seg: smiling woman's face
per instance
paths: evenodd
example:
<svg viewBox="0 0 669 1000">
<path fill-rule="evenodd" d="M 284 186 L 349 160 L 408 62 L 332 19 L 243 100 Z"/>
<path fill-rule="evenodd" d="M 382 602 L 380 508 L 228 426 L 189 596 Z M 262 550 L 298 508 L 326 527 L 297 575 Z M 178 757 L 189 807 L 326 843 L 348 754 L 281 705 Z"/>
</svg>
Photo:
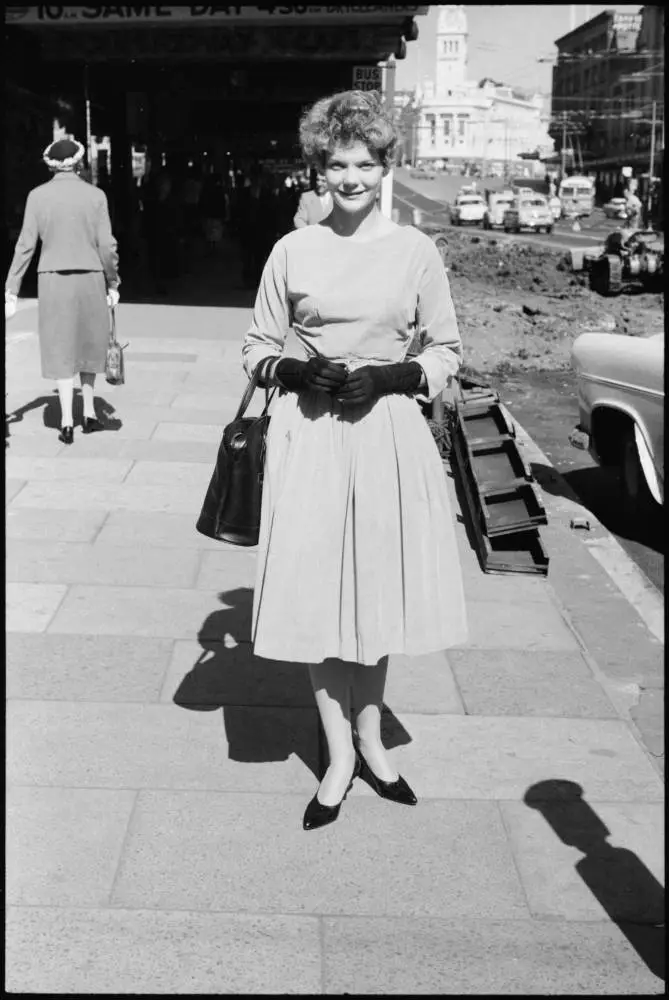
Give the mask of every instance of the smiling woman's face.
<svg viewBox="0 0 669 1000">
<path fill-rule="evenodd" d="M 358 212 L 367 208 L 375 202 L 385 171 L 377 154 L 361 142 L 349 145 L 336 147 L 328 156 L 325 166 L 325 177 L 335 205 L 347 212 Z"/>
</svg>

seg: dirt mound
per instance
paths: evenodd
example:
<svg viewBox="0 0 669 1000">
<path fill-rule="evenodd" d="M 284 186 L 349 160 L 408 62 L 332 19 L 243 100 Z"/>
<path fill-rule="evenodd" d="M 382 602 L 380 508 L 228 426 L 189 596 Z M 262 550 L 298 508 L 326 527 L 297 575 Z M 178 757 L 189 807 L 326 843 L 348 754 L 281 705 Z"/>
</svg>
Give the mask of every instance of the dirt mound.
<svg viewBox="0 0 669 1000">
<path fill-rule="evenodd" d="M 514 240 L 450 231 L 446 261 L 453 298 L 463 339 L 465 365 L 469 370 L 483 374 L 533 370 L 550 371 L 569 369 L 571 347 L 578 334 L 592 330 L 645 337 L 663 330 L 664 302 L 662 294 L 627 292 L 617 297 L 603 298 L 589 289 L 586 275 L 571 273 L 564 263 L 566 250 L 522 243 Z"/>
</svg>

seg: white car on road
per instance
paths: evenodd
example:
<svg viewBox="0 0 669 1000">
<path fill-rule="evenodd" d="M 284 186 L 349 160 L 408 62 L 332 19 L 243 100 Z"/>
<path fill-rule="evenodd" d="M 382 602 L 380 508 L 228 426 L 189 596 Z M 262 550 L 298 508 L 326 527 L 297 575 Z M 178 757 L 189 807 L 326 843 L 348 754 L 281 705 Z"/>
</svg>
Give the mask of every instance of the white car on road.
<svg viewBox="0 0 669 1000">
<path fill-rule="evenodd" d="M 485 200 L 481 195 L 472 193 L 466 194 L 459 194 L 456 198 L 454 205 L 450 209 L 450 220 L 453 225 L 459 225 L 466 223 L 482 224 L 486 214 L 487 208 Z"/>
<path fill-rule="evenodd" d="M 577 376 L 578 400 L 580 419 L 579 430 L 587 435 L 590 454 L 602 465 L 617 466 L 621 472 L 622 502 L 628 513 L 641 517 L 664 500 L 664 334 L 643 338 L 607 333 L 585 333 L 576 338 L 572 348 L 572 364 Z"/>
</svg>

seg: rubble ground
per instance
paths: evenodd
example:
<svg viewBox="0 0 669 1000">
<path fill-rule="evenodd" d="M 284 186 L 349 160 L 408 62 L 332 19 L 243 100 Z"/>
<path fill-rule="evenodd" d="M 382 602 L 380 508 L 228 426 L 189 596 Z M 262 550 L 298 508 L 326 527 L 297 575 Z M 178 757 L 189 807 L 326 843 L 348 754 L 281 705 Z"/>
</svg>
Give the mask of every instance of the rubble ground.
<svg viewBox="0 0 669 1000">
<path fill-rule="evenodd" d="M 586 275 L 572 273 L 566 263 L 565 248 L 520 243 L 504 236 L 449 232 L 446 262 L 453 299 L 463 341 L 465 369 L 483 374 L 499 374 L 524 371 L 557 371 L 570 369 L 570 351 L 575 338 L 583 332 L 597 330 L 636 336 L 649 336 L 663 331 L 664 299 L 662 294 L 630 290 L 616 297 L 603 298 L 589 289 Z"/>
</svg>

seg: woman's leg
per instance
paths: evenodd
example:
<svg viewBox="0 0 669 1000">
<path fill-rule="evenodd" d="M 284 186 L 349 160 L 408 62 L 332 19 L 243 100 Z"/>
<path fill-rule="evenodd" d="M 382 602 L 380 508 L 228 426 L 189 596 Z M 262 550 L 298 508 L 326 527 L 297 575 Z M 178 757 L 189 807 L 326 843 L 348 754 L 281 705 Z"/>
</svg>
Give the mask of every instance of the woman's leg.
<svg viewBox="0 0 669 1000">
<path fill-rule="evenodd" d="M 333 806 L 341 801 L 349 784 L 355 763 L 355 751 L 352 740 L 350 691 L 353 665 L 339 660 L 327 660 L 322 663 L 310 665 L 309 670 L 317 706 L 328 746 L 329 765 L 318 790 L 318 800 L 321 804 Z"/>
<path fill-rule="evenodd" d="M 381 715 L 387 674 L 388 656 L 381 659 L 377 665 L 373 666 L 356 664 L 353 668 L 352 695 L 355 722 L 360 752 L 374 774 L 383 781 L 395 781 L 399 776 L 389 761 L 381 740 Z"/>
<path fill-rule="evenodd" d="M 82 396 L 83 398 L 83 417 L 89 419 L 96 419 L 96 415 L 94 405 L 94 388 L 96 376 L 95 373 L 81 372 L 80 375 Z"/>
<path fill-rule="evenodd" d="M 60 379 L 56 381 L 57 389 L 59 397 L 61 409 L 61 427 L 73 427 L 73 408 L 74 378 Z"/>
</svg>

